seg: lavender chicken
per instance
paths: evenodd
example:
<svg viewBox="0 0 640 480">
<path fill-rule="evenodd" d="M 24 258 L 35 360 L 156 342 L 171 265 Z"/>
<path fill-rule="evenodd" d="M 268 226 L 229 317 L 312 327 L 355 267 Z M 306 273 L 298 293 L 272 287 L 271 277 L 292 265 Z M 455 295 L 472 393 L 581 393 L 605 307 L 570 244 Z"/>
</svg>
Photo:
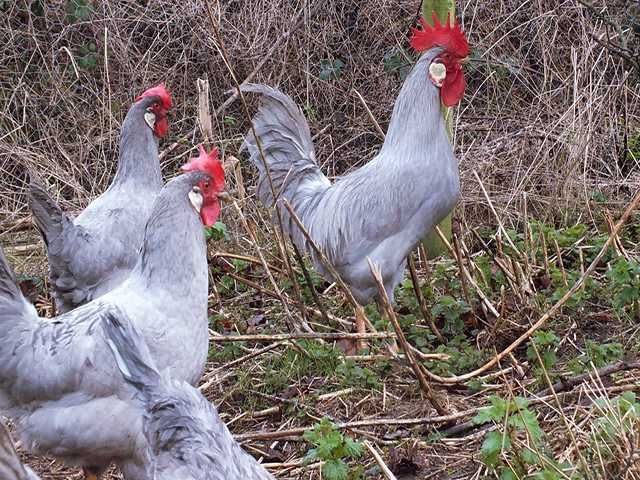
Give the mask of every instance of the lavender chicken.
<svg viewBox="0 0 640 480">
<path fill-rule="evenodd" d="M 411 45 L 422 55 L 407 78 L 396 101 L 386 138 L 378 155 L 366 165 L 332 182 L 323 174 L 317 162 L 308 124 L 293 100 L 278 90 L 262 85 L 249 84 L 242 86 L 242 91 L 261 94 L 262 103 L 253 121 L 257 138 L 250 132 L 245 141 L 252 161 L 260 172 L 257 195 L 264 204 L 280 209 L 286 231 L 290 233 L 296 245 L 310 253 L 316 268 L 324 277 L 330 279 L 330 274 L 310 248 L 305 236 L 292 220 L 281 200 L 288 201 L 314 240 L 351 289 L 357 301 L 365 305 L 377 295 L 377 288 L 369 269 L 368 258 L 381 268 L 386 294 L 393 301 L 393 291 L 403 278 L 407 256 L 420 240 L 446 216 L 458 199 L 460 190 L 458 164 L 449 141 L 440 104 L 455 105 L 463 96 L 465 84 L 460 62 L 469 54 L 468 44 L 457 23 L 440 25 L 434 15 L 435 26 L 431 27 L 422 20 L 423 30 L 414 30 Z M 265 162 L 273 182 L 272 191 Z"/>
<path fill-rule="evenodd" d="M 202 224 L 213 225 L 220 210 L 218 198 L 224 183 L 223 171 L 215 150 L 208 155 L 202 148 L 198 157 L 182 168 L 188 172 L 167 183 L 157 197 L 146 225 L 138 260 L 130 275 L 119 286 L 97 299 L 52 319 L 40 318 L 31 304 L 25 300 L 4 255 L 0 249 L 0 408 L 15 421 L 23 446 L 32 453 L 47 453 L 84 467 L 88 477 L 95 478 L 111 462 L 117 462 L 128 480 L 145 479 L 139 471 L 145 460 L 137 456 L 145 442 L 139 408 L 131 402 L 132 394 L 114 362 L 102 325 L 102 318 L 122 312 L 139 330 L 148 343 L 151 356 L 159 368 L 168 369 L 174 378 L 194 385 L 200 378 L 208 353 L 208 323 L 207 318 L 208 278 L 206 248 Z"/>
<path fill-rule="evenodd" d="M 143 336 L 126 317 L 123 313 L 110 312 L 105 320 L 104 329 L 118 365 L 124 378 L 138 390 L 139 408 L 143 417 L 143 432 L 148 443 L 146 473 L 148 480 L 274 480 L 273 476 L 261 465 L 241 448 L 220 418 L 215 407 L 194 387 L 183 381 L 173 378 L 169 370 L 160 373 Z"/>
<path fill-rule="evenodd" d="M 115 177 L 107 190 L 87 206 L 85 210 L 75 219 L 64 213 L 35 177 L 31 175 L 29 198 L 34 221 L 45 242 L 50 269 L 52 291 L 58 313 L 63 313 L 101 296 L 110 291 L 125 280 L 137 261 L 137 253 L 141 243 L 145 224 L 151 212 L 155 199 L 162 187 L 157 140 L 166 134 L 168 129 L 167 112 L 173 102 L 164 85 L 160 85 L 144 92 L 129 110 L 122 125 L 120 141 L 120 156 Z"/>
<path fill-rule="evenodd" d="M 40 480 L 38 476 L 28 467 L 23 465 L 19 458 L 9 432 L 5 425 L 0 422 L 0 479 L 5 480 Z"/>
</svg>

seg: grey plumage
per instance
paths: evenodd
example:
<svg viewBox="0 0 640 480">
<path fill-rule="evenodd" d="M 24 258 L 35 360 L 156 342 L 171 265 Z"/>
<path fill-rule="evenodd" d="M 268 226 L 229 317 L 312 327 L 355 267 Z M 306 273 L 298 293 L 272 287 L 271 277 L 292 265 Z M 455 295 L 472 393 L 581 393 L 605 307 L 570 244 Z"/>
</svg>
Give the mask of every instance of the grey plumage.
<svg viewBox="0 0 640 480">
<path fill-rule="evenodd" d="M 139 393 L 141 408 L 145 411 L 143 429 L 148 442 L 146 474 L 150 480 L 273 480 L 272 476 L 252 457 L 246 453 L 234 439 L 218 415 L 216 408 L 195 388 L 183 381 L 173 379 L 168 371 L 160 374 L 150 354 L 144 338 L 124 315 L 109 315 L 105 319 L 105 331 L 117 364 L 126 380 L 136 387 Z"/>
<path fill-rule="evenodd" d="M 113 461 L 132 471 L 144 460 L 137 456 L 145 444 L 139 408 L 131 403 L 132 393 L 115 364 L 103 331 L 103 317 L 110 315 L 126 315 L 146 339 L 151 357 L 159 368 L 168 369 L 175 378 L 193 384 L 199 379 L 207 357 L 208 345 L 207 301 L 208 279 L 205 239 L 199 214 L 191 205 L 188 195 L 207 175 L 195 172 L 178 176 L 163 188 L 155 203 L 144 231 L 143 244 L 138 262 L 124 282 L 98 299 L 52 319 L 41 318 L 22 295 L 4 255 L 0 249 L 0 408 L 14 419 L 24 447 L 33 453 L 47 453 L 84 466 L 104 467 Z M 132 473 L 126 479 L 137 480 Z"/>
<path fill-rule="evenodd" d="M 321 171 L 317 163 L 308 126 L 301 111 L 287 95 L 264 85 L 242 85 L 242 91 L 261 94 L 262 103 L 253 121 L 273 182 L 285 228 L 298 246 L 311 254 L 316 268 L 325 278 L 331 276 L 313 253 L 301 231 L 297 228 L 280 202 L 282 198 L 289 201 L 311 236 L 347 283 L 358 301 L 366 305 L 378 292 L 369 269 L 367 257 L 381 267 L 385 289 L 393 301 L 393 288 L 402 280 L 407 256 L 421 238 L 443 219 L 457 201 L 459 194 L 459 179 L 458 166 L 449 141 L 441 112 L 439 91 L 428 78 L 429 63 L 443 50 L 435 48 L 423 54 L 406 80 L 396 101 L 386 139 L 378 155 L 367 164 L 331 183 Z M 260 174 L 257 190 L 258 198 L 268 206 L 274 206 L 274 199 L 255 137 L 249 132 L 244 143 Z"/>
<path fill-rule="evenodd" d="M 64 213 L 42 185 L 35 175 L 30 175 L 29 200 L 34 221 L 45 242 L 50 269 L 52 292 L 58 313 L 63 313 L 105 294 L 123 281 L 135 264 L 145 224 L 157 195 L 162 187 L 157 141 L 152 130 L 147 124 L 144 117 L 148 107 L 160 98 L 151 96 L 142 98 L 131 107 L 122 125 L 120 141 L 120 156 L 116 174 L 109 188 L 97 198 L 75 219 Z"/>
<path fill-rule="evenodd" d="M 9 432 L 5 425 L 0 422 L 0 479 L 5 480 L 40 480 L 38 476 L 28 467 L 23 465 L 19 458 Z"/>
</svg>

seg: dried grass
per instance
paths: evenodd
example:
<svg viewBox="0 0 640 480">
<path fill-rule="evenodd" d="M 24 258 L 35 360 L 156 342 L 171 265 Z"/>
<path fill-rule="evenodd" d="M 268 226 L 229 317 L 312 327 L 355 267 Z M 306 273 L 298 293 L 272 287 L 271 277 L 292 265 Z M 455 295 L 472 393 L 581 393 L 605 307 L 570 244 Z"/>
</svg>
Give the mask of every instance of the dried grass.
<svg viewBox="0 0 640 480">
<path fill-rule="evenodd" d="M 613 201 L 627 197 L 638 180 L 638 160 L 624 154 L 624 139 L 636 133 L 640 124 L 640 95 L 637 72 L 627 72 L 623 61 L 605 51 L 592 35 L 603 35 L 606 26 L 577 2 L 501 2 L 497 4 L 467 0 L 457 7 L 476 54 L 467 72 L 468 92 L 456 115 L 456 143 L 461 163 L 464 192 L 461 213 L 474 224 L 485 220 L 483 201 L 470 171 L 475 168 L 501 211 L 516 213 L 522 208 L 525 193 L 530 207 L 548 216 L 585 205 L 595 189 L 603 192 Z M 171 174 L 181 154 L 200 139 L 196 129 L 197 109 L 196 78 L 209 77 L 212 107 L 221 106 L 232 83 L 213 45 L 201 1 L 165 2 L 98 2 L 89 21 L 70 22 L 63 5 L 45 5 L 41 17 L 30 13 L 23 1 L 8 5 L 0 23 L 0 123 L 3 133 L 0 137 L 0 213 L 5 220 L 16 220 L 26 214 L 22 186 L 25 164 L 41 172 L 66 208 L 78 209 L 107 185 L 116 165 L 118 128 L 134 95 L 155 82 L 165 80 L 176 98 L 170 136 L 164 145 L 183 140 L 164 162 L 164 173 Z M 383 56 L 391 47 L 406 47 L 408 30 L 418 9 L 415 1 L 328 1 L 305 7 L 302 26 L 270 56 L 254 80 L 280 86 L 308 111 L 313 132 L 325 129 L 317 140 L 318 157 L 329 175 L 337 175 L 363 164 L 376 153 L 381 141 L 354 90 L 360 92 L 384 129 L 401 82 L 383 69 Z M 275 39 L 288 30 L 299 9 L 287 1 L 222 1 L 216 10 L 237 77 L 244 79 L 269 51 Z M 235 153 L 247 124 L 236 104 L 214 119 L 214 135 L 229 153 Z M 336 58 L 346 61 L 343 77 L 329 82 L 317 78 L 320 60 Z M 81 48 L 96 44 L 96 67 L 89 69 L 79 67 Z M 622 2 L 608 2 L 607 15 L 624 20 L 626 12 Z"/>
<path fill-rule="evenodd" d="M 475 169 L 502 221 L 517 224 L 524 206 L 531 215 L 550 220 L 591 213 L 589 201 L 595 191 L 606 195 L 613 210 L 626 203 L 640 181 L 638 159 L 625 152 L 625 142 L 640 132 L 640 101 L 639 74 L 593 39 L 607 32 L 602 19 L 576 1 L 458 1 L 458 12 L 476 54 L 467 71 L 468 91 L 455 117 L 456 148 L 461 162 L 463 197 L 457 213 L 469 227 L 496 223 L 474 173 Z M 161 145 L 170 152 L 162 160 L 164 176 L 171 176 L 201 137 L 198 128 L 197 78 L 208 78 L 212 110 L 223 104 L 233 83 L 213 43 L 202 1 L 96 2 L 90 19 L 70 22 L 63 3 L 19 1 L 0 3 L 0 204 L 0 238 L 28 215 L 24 193 L 25 167 L 33 168 L 47 181 L 65 209 L 75 212 L 106 187 L 115 170 L 119 127 L 134 96 L 156 82 L 165 81 L 174 95 L 170 137 Z M 215 9 L 236 76 L 242 81 L 263 61 L 253 80 L 279 86 L 305 108 L 316 141 L 317 156 L 331 177 L 360 166 L 374 156 L 382 140 L 355 91 L 359 92 L 384 130 L 402 81 L 384 70 L 383 55 L 392 48 L 407 48 L 407 30 L 414 22 L 418 2 L 402 0 L 329 0 L 297 6 L 286 0 L 221 0 Z M 399 373 L 383 391 L 318 402 L 311 398 L 323 378 L 310 378 L 311 384 L 291 387 L 311 420 L 323 413 L 346 419 L 395 416 L 423 416 L 429 414 L 412 379 Z M 237 399 L 262 380 L 268 366 L 259 357 L 222 376 L 208 396 L 220 404 L 225 420 L 232 420 L 234 431 L 288 428 L 299 424 L 298 418 L 248 417 Z M 480 437 L 474 433 L 461 441 L 419 446 L 430 479 L 462 467 L 469 476 L 482 470 L 475 456 Z M 229 154 L 236 154 L 248 122 L 236 102 L 212 119 L 214 139 Z M 240 204 L 251 228 L 254 224 L 267 261 L 285 271 L 281 260 L 273 255 L 275 238 L 269 217 L 251 196 Z M 235 211 L 226 207 L 222 213 L 232 237 L 225 249 L 257 256 Z M 320 61 L 341 58 L 346 64 L 342 77 L 328 82 L 318 79 Z M 220 302 L 221 310 L 234 311 L 251 299 L 278 313 L 278 306 L 246 292 Z M 625 1 L 595 2 L 608 17 L 623 21 L 628 13 Z M 455 411 L 481 403 L 474 395 L 449 391 L 446 399 Z M 277 462 L 297 462 L 301 456 L 294 443 L 280 443 Z M 95 67 L 82 68 L 83 47 L 96 44 Z M 300 26 L 277 48 L 272 47 L 294 22 L 303 7 Z M 526 392 L 528 385 L 511 374 L 496 379 Z M 302 478 L 301 468 L 279 466 L 282 478 Z M 253 169 L 242 162 L 245 185 L 253 183 Z M 54 467 L 47 478 L 67 478 L 68 470 Z M 589 414 L 580 403 L 569 408 L 566 415 Z M 563 411 L 548 410 L 548 425 L 556 424 Z M 636 437 L 622 447 L 620 457 L 638 447 Z M 556 450 L 573 459 L 572 445 L 560 445 Z M 385 428 L 369 431 L 385 444 Z M 271 404 L 287 406 L 288 398 L 270 398 Z M 589 425 L 583 422 L 578 436 L 587 436 Z M 42 259 L 34 252 L 31 259 L 43 268 Z M 42 5 L 42 14 L 33 14 L 34 5 Z M 274 452 L 264 445 L 267 459 Z M 307 474 L 317 479 L 317 469 Z"/>
</svg>

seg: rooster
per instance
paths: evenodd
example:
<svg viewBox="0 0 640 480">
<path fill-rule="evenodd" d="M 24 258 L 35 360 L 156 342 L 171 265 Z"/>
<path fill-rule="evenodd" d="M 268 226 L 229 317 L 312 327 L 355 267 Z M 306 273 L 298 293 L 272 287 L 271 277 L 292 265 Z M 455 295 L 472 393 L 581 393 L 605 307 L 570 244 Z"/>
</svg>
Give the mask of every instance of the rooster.
<svg viewBox="0 0 640 480">
<path fill-rule="evenodd" d="M 421 17 L 422 29 L 413 29 L 411 45 L 421 56 L 405 81 L 395 104 L 385 141 L 378 155 L 366 165 L 332 182 L 324 175 L 318 166 L 308 125 L 301 111 L 290 98 L 278 90 L 262 85 L 248 84 L 241 87 L 242 91 L 260 94 L 263 102 L 253 120 L 255 131 L 248 134 L 244 144 L 259 172 L 257 195 L 265 205 L 278 208 L 286 230 L 298 247 L 310 253 L 316 269 L 330 281 L 331 275 L 308 244 L 307 238 L 294 222 L 281 201 L 286 200 L 300 219 L 311 237 L 350 288 L 356 300 L 364 306 L 377 296 L 377 287 L 369 268 L 367 259 L 380 266 L 387 296 L 392 302 L 395 288 L 403 277 L 407 256 L 421 239 L 445 217 L 457 201 L 460 191 L 458 165 L 448 138 L 440 103 L 451 107 L 460 101 L 464 93 L 465 83 L 461 65 L 469 53 L 468 43 L 457 22 L 440 25 L 434 13 L 434 27 L 429 26 Z"/>
<path fill-rule="evenodd" d="M 145 339 L 125 316 L 110 313 L 104 326 L 108 340 L 123 377 L 138 390 L 139 407 L 143 416 L 143 430 L 148 443 L 146 472 L 149 480 L 275 480 L 272 476 L 252 457 L 241 448 L 220 418 L 215 407 L 194 387 L 185 382 L 174 379 L 166 371 L 160 373 L 151 356 Z"/>
<path fill-rule="evenodd" d="M 141 243 L 145 224 L 151 212 L 154 201 L 162 186 L 157 139 L 164 136 L 168 129 L 167 113 L 172 104 L 172 100 L 164 85 L 160 84 L 140 95 L 125 117 L 122 127 L 120 141 L 120 155 L 116 174 L 109 188 L 97 198 L 75 219 L 64 213 L 35 177 L 31 175 L 29 198 L 33 219 L 45 242 L 50 269 L 52 293 L 58 313 L 63 313 L 101 296 L 113 289 L 123 281 L 136 263 L 138 250 Z"/>
<path fill-rule="evenodd" d="M 208 270 L 203 224 L 209 226 L 214 223 L 220 210 L 218 196 L 223 191 L 224 175 L 216 149 L 208 155 L 201 146 L 199 157 L 182 167 L 186 172 L 166 184 L 157 197 L 145 227 L 138 260 L 130 275 L 117 287 L 99 298 L 52 319 L 39 318 L 33 307 L 22 295 L 4 255 L 0 249 L 0 410 L 14 419 L 23 445 L 34 454 L 47 453 L 82 466 L 90 479 L 95 478 L 112 461 L 118 463 L 129 480 L 144 479 L 136 474 L 142 461 L 136 454 L 145 443 L 139 409 L 131 403 L 133 393 L 116 366 L 101 323 L 107 315 L 122 312 L 139 330 L 149 345 L 150 353 L 158 368 L 168 369 L 174 378 L 194 385 L 200 378 L 208 354 Z"/>
</svg>

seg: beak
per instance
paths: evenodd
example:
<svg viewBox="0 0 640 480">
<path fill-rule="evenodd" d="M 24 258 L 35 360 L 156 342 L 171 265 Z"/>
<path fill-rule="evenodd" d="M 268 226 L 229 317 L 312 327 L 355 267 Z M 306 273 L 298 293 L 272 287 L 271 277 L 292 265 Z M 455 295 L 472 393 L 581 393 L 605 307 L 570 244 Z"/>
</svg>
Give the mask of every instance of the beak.
<svg viewBox="0 0 640 480">
<path fill-rule="evenodd" d="M 224 191 L 217 193 L 217 198 L 220 200 L 227 201 L 231 201 L 233 200 L 231 196 L 228 192 Z"/>
<path fill-rule="evenodd" d="M 458 62 L 463 65 L 464 65 L 470 62 L 470 57 L 468 56 L 466 57 L 465 57 Z"/>
</svg>

